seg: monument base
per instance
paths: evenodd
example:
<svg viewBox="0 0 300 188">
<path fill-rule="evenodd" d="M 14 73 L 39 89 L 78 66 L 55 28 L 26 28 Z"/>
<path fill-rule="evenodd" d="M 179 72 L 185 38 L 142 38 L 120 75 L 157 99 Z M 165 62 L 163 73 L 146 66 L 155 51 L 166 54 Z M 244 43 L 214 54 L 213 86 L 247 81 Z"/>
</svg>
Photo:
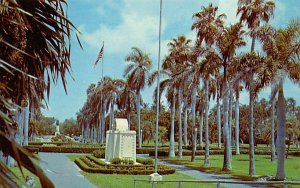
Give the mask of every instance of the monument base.
<svg viewBox="0 0 300 188">
<path fill-rule="evenodd" d="M 162 175 L 157 174 L 159 173 L 152 173 L 154 174 L 150 174 L 149 177 L 149 181 L 162 181 L 163 178 Z"/>
</svg>

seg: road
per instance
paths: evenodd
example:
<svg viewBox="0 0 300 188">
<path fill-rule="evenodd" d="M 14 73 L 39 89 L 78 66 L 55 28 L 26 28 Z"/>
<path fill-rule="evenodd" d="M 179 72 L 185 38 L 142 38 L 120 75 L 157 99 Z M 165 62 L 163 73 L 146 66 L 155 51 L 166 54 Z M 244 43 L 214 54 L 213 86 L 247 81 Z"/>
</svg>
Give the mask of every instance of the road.
<svg viewBox="0 0 300 188">
<path fill-rule="evenodd" d="M 53 182 L 56 188 L 95 188 L 96 186 L 89 182 L 80 172 L 81 170 L 77 167 L 75 163 L 69 160 L 70 159 L 66 156 L 69 154 L 61 153 L 49 153 L 41 152 L 39 153 L 41 160 L 41 167 L 46 174 L 49 179 Z"/>
</svg>

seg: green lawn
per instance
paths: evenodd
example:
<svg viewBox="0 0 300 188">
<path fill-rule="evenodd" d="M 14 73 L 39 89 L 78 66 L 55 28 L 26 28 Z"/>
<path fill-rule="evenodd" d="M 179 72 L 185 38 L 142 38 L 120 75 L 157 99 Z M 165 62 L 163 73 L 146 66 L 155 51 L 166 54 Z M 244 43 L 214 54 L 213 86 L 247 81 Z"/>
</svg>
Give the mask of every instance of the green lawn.
<svg viewBox="0 0 300 188">
<path fill-rule="evenodd" d="M 248 176 L 249 166 L 249 155 L 233 155 L 232 168 L 233 170 L 229 172 L 222 171 L 223 161 L 223 155 L 210 155 L 210 167 L 203 167 L 204 160 L 204 156 L 200 156 L 196 157 L 196 161 L 194 163 L 190 162 L 191 156 L 186 156 L 180 160 L 176 157 L 170 159 L 166 158 L 164 159 L 177 164 L 181 164 L 198 170 L 203 171 L 210 173 L 222 174 L 225 176 L 230 176 L 240 178 L 244 180 L 249 180 L 254 179 Z M 270 156 L 262 155 L 256 155 L 256 172 L 257 176 L 272 175 L 274 178 L 276 174 L 277 165 L 276 161 L 275 163 L 270 162 Z M 290 156 L 286 161 L 286 174 L 288 180 L 300 180 L 300 157 Z"/>
<path fill-rule="evenodd" d="M 91 173 L 81 172 L 89 181 L 95 185 L 100 188 L 104 187 L 129 188 L 134 187 L 134 178 L 138 179 L 139 180 L 148 180 L 149 177 L 146 175 L 129 175 L 107 174 L 95 174 Z M 176 172 L 175 174 L 165 175 L 163 176 L 163 180 L 196 180 L 195 178 Z M 155 188 L 176 188 L 178 187 L 178 183 L 158 183 Z M 136 186 L 139 188 L 148 188 L 152 187 L 152 184 L 147 182 L 137 182 Z M 181 188 L 199 187 L 200 184 L 190 183 L 183 183 Z M 76 160 L 75 159 L 80 157 L 80 155 L 68 155 L 69 159 L 72 161 Z M 204 186 L 208 188 L 214 188 L 217 186 L 213 184 L 205 184 L 202 186 Z"/>
<path fill-rule="evenodd" d="M 136 176 L 134 175 L 128 175 L 106 174 L 97 174 L 83 173 L 88 180 L 99 187 L 99 188 L 104 187 L 121 188 L 130 188 L 134 187 L 134 178 L 141 180 L 141 179 L 145 180 L 149 179 L 147 175 Z M 163 176 L 163 180 L 196 180 L 191 177 L 180 173 L 174 173 L 176 174 L 166 175 Z M 178 188 L 178 183 L 158 183 L 155 188 Z M 141 188 L 151 188 L 153 184 L 146 182 L 137 182 L 136 187 Z M 201 184 L 190 183 L 183 183 L 181 187 L 186 188 L 199 187 L 200 185 Z M 214 188 L 217 186 L 213 184 L 207 185 L 209 184 L 205 184 L 205 187 L 210 188 L 210 187 Z"/>
<path fill-rule="evenodd" d="M 20 170 L 19 167 L 11 167 L 10 170 L 19 178 L 16 180 L 19 186 L 21 187 L 21 185 L 25 183 L 25 179 L 24 179 Z M 33 177 L 34 177 L 35 187 L 41 187 L 40 183 L 39 178 L 31 173 L 31 172 L 24 168 L 22 168 L 23 174 L 24 172 L 24 177 L 28 176 Z"/>
</svg>

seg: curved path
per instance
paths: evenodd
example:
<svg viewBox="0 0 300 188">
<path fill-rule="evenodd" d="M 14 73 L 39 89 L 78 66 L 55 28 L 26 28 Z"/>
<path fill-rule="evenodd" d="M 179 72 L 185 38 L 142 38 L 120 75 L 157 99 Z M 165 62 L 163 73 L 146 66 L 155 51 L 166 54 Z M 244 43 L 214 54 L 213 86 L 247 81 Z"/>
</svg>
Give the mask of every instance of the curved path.
<svg viewBox="0 0 300 188">
<path fill-rule="evenodd" d="M 74 162 L 70 161 L 68 157 L 66 156 L 69 154 L 61 153 L 50 153 L 40 152 L 39 154 L 41 159 L 41 163 L 40 165 L 43 170 L 45 173 L 50 179 L 54 184 L 56 188 L 95 188 L 96 186 L 91 183 L 80 173 L 80 169 L 76 166 Z"/>
</svg>

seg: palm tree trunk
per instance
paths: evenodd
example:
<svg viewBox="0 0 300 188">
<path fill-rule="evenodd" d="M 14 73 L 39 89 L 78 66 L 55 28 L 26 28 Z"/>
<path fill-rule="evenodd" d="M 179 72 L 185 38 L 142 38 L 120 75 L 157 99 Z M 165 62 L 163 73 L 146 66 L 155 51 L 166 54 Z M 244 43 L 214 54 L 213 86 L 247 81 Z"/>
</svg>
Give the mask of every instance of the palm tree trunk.
<svg viewBox="0 0 300 188">
<path fill-rule="evenodd" d="M 196 100 L 196 86 L 193 86 L 192 97 L 191 111 L 192 115 L 192 153 L 191 162 L 194 162 L 195 161 L 196 149 L 196 134 L 197 136 L 195 129 L 195 116 Z"/>
<path fill-rule="evenodd" d="M 256 174 L 255 165 L 255 158 L 254 138 L 254 102 L 253 85 L 253 73 L 251 73 L 250 78 L 251 79 L 250 82 L 249 97 L 250 95 L 250 128 L 249 143 L 250 147 L 249 148 L 249 175 L 252 176 Z"/>
<path fill-rule="evenodd" d="M 285 167 L 285 154 L 286 146 L 285 142 L 286 134 L 285 113 L 285 101 L 283 89 L 283 83 L 281 82 L 279 91 L 278 95 L 277 110 L 277 123 L 278 121 L 277 128 L 277 168 L 276 179 L 280 180 L 284 180 L 286 178 Z"/>
<path fill-rule="evenodd" d="M 140 118 L 140 96 L 141 98 L 140 93 L 138 90 L 137 95 L 137 100 L 136 98 L 137 102 L 136 100 L 137 106 L 137 117 L 138 123 L 137 121 L 138 125 L 138 147 L 141 148 L 142 148 L 142 142 L 141 133 Z"/>
<path fill-rule="evenodd" d="M 23 146 L 24 130 L 25 115 L 25 111 L 23 108 L 19 110 L 17 110 L 17 113 L 16 118 L 18 126 L 18 130 L 16 134 L 15 135 L 15 141 L 21 146 Z"/>
<path fill-rule="evenodd" d="M 220 98 L 218 93 L 217 96 L 217 121 L 218 137 L 218 148 L 221 148 L 222 144 L 221 143 L 222 138 L 220 137 L 222 136 L 221 129 L 221 119 L 220 104 Z"/>
<path fill-rule="evenodd" d="M 93 129 L 94 131 L 93 126 L 94 125 L 90 125 L 92 126 L 90 129 L 90 142 L 93 143 L 94 138 L 94 134 Z"/>
<path fill-rule="evenodd" d="M 208 124 L 209 116 L 209 99 L 208 94 L 209 90 L 208 85 L 208 79 L 206 79 L 205 82 L 205 155 L 204 166 L 209 166 L 210 162 L 209 161 L 209 128 Z"/>
<path fill-rule="evenodd" d="M 184 115 L 184 145 L 187 146 L 188 145 L 188 141 L 187 137 L 188 137 L 187 125 L 188 117 L 188 111 L 187 106 L 185 106 Z"/>
<path fill-rule="evenodd" d="M 129 111 L 127 111 L 127 116 L 128 126 L 128 130 L 130 130 L 131 118 L 131 112 Z"/>
<path fill-rule="evenodd" d="M 99 143 L 100 145 L 103 139 L 102 136 L 102 131 L 101 116 L 101 112 L 99 112 L 98 127 L 99 141 Z"/>
<path fill-rule="evenodd" d="M 275 99 L 272 99 L 272 109 L 271 124 L 271 162 L 275 162 L 276 161 L 275 146 Z"/>
<path fill-rule="evenodd" d="M 28 99 L 28 103 L 25 109 L 24 114 L 24 146 L 27 146 L 28 144 L 28 136 L 29 120 L 29 108 L 30 104 Z"/>
<path fill-rule="evenodd" d="M 84 128 L 83 138 L 83 142 L 86 143 L 87 137 L 87 127 L 86 123 L 82 126 L 84 127 L 83 130 Z"/>
<path fill-rule="evenodd" d="M 81 124 L 81 133 L 83 140 L 84 138 L 85 135 L 84 134 L 84 126 L 85 125 Z"/>
<path fill-rule="evenodd" d="M 203 111 L 201 109 L 200 113 L 200 117 L 199 128 L 199 137 L 200 143 L 199 143 L 202 150 L 203 148 L 203 119 L 204 119 L 203 115 Z"/>
<path fill-rule="evenodd" d="M 232 89 L 230 86 L 229 93 L 229 116 L 228 120 L 229 132 L 229 141 L 230 139 L 229 146 L 230 144 L 229 148 L 230 152 L 229 151 L 230 155 L 230 160 L 232 160 L 232 145 L 233 141 L 232 134 L 232 112 L 233 104 L 232 106 L 233 94 Z"/>
<path fill-rule="evenodd" d="M 181 159 L 182 157 L 182 92 L 180 88 L 178 91 L 179 92 L 178 99 L 178 105 L 179 121 L 179 133 L 178 148 L 178 158 Z"/>
<path fill-rule="evenodd" d="M 175 157 L 175 152 L 174 145 L 175 145 L 174 141 L 175 143 L 174 138 L 174 130 L 175 114 L 175 91 L 173 94 L 172 104 L 171 111 L 171 127 L 170 136 L 169 151 L 169 157 Z"/>
<path fill-rule="evenodd" d="M 101 117 L 101 132 L 102 136 L 100 137 L 102 137 L 101 144 L 105 144 L 103 143 L 107 141 L 105 139 L 106 137 L 106 133 L 105 129 L 106 131 L 105 120 L 105 111 L 103 107 L 102 106 L 101 114 L 102 112 Z"/>
<path fill-rule="evenodd" d="M 238 89 L 237 87 L 236 94 L 235 109 L 235 134 L 236 150 L 236 155 L 240 155 L 240 152 L 239 137 L 240 132 L 239 127 L 239 88 Z M 238 82 L 238 87 L 239 87 L 239 83 Z"/>
<path fill-rule="evenodd" d="M 228 97 L 229 99 L 228 92 L 228 85 L 227 81 L 225 81 L 224 86 L 223 105 L 223 109 L 224 123 L 223 128 L 224 126 L 224 138 L 225 136 L 224 145 L 224 153 L 223 170 L 225 171 L 229 171 L 233 168 L 231 167 L 230 150 L 230 144 L 228 122 Z"/>
<path fill-rule="evenodd" d="M 114 129 L 113 128 L 114 120 L 114 107 L 115 103 L 114 105 L 114 99 L 111 103 L 110 111 L 111 109 L 110 114 L 110 130 Z"/>
</svg>

